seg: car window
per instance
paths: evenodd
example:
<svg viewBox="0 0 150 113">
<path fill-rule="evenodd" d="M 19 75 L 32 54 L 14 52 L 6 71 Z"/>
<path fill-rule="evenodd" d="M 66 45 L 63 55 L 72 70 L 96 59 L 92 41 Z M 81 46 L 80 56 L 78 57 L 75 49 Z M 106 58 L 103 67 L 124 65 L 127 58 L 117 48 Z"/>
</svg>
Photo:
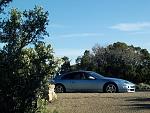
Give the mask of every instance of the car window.
<svg viewBox="0 0 150 113">
<path fill-rule="evenodd" d="M 88 74 L 83 72 L 82 74 L 81 72 L 81 79 L 88 80 Z"/>
<path fill-rule="evenodd" d="M 87 80 L 88 79 L 88 75 L 87 77 L 86 73 L 82 72 L 76 72 L 78 73 L 74 73 L 74 78 L 72 79 L 77 80 Z"/>
<path fill-rule="evenodd" d="M 72 79 L 72 75 L 71 77 L 72 74 L 67 74 L 63 75 L 61 79 L 67 80 Z"/>
<path fill-rule="evenodd" d="M 77 80 L 81 79 L 81 76 L 79 72 L 74 72 L 76 73 L 71 73 L 63 75 L 64 76 L 60 79 L 66 79 L 67 80 L 72 79 L 73 80 Z"/>
<path fill-rule="evenodd" d="M 90 74 L 82 72 L 74 72 L 76 73 L 71 73 L 63 75 L 64 76 L 60 79 L 71 80 L 89 80 L 89 78 Z"/>
<path fill-rule="evenodd" d="M 95 72 L 90 72 L 90 75 L 93 75 L 97 77 L 103 78 L 104 76 L 101 75 Z"/>
<path fill-rule="evenodd" d="M 96 78 L 94 77 L 88 73 L 84 73 L 85 79 L 88 80 L 94 80 Z M 91 79 L 91 77 L 92 77 L 92 78 Z"/>
<path fill-rule="evenodd" d="M 74 73 L 73 78 L 75 80 L 88 80 L 88 76 L 90 76 L 86 73 L 82 72 L 76 72 L 78 73 Z"/>
<path fill-rule="evenodd" d="M 81 74 L 77 72 L 78 73 L 74 73 L 72 76 L 74 77 L 72 79 L 76 80 L 80 80 L 81 78 Z"/>
</svg>

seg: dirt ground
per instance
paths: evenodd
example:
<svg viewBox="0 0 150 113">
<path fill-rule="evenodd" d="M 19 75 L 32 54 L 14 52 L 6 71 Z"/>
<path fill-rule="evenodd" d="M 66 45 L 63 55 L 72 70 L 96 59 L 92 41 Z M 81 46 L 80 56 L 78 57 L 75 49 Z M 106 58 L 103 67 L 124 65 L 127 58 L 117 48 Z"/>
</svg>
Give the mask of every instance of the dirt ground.
<svg viewBox="0 0 150 113">
<path fill-rule="evenodd" d="M 112 94 L 104 93 L 63 93 L 57 94 L 59 99 L 49 104 L 49 109 L 53 111 L 54 110 L 58 111 L 58 113 L 150 113 L 150 92 L 136 92 L 134 93 L 116 93 Z"/>
</svg>

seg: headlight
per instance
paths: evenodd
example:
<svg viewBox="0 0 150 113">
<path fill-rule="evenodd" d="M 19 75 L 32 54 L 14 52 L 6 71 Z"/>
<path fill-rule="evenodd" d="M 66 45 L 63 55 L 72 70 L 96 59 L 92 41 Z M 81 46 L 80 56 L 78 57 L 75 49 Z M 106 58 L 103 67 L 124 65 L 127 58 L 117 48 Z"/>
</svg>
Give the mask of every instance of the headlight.
<svg viewBox="0 0 150 113">
<path fill-rule="evenodd" d="M 125 81 L 124 84 L 126 84 L 126 85 L 131 83 L 127 82 L 129 81 Z"/>
<path fill-rule="evenodd" d="M 130 84 L 126 81 L 124 82 L 123 83 L 123 88 L 128 88 L 128 84 Z"/>
<path fill-rule="evenodd" d="M 131 85 L 134 86 L 134 84 L 128 81 L 124 81 L 123 84 L 127 86 L 127 85 Z"/>
<path fill-rule="evenodd" d="M 123 84 L 123 86 L 129 86 L 131 83 L 127 81 L 124 81 Z"/>
</svg>

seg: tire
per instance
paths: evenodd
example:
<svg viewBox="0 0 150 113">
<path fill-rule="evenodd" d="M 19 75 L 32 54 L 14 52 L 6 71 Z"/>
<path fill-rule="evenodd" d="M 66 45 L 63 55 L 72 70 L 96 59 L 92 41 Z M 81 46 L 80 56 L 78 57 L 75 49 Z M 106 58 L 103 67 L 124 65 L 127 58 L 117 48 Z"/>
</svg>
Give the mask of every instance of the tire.
<svg viewBox="0 0 150 113">
<path fill-rule="evenodd" d="M 65 91 L 65 89 L 63 85 L 59 84 L 58 83 L 55 87 L 55 92 L 58 93 L 64 93 Z"/>
<path fill-rule="evenodd" d="M 107 93 L 117 93 L 118 92 L 118 88 L 116 84 L 112 83 L 109 83 L 105 85 L 104 88 L 104 92 Z"/>
</svg>

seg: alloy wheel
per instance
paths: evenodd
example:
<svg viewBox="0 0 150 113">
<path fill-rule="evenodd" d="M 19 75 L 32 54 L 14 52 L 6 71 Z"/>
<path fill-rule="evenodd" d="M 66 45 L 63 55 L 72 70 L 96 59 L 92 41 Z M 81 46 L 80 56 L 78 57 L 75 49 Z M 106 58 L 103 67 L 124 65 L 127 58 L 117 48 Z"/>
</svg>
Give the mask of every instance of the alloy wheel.
<svg viewBox="0 0 150 113">
<path fill-rule="evenodd" d="M 64 89 L 62 85 L 56 85 L 55 90 L 56 93 L 63 93 L 64 91 Z"/>
<path fill-rule="evenodd" d="M 106 92 L 109 93 L 116 93 L 117 91 L 117 89 L 115 85 L 113 84 L 108 84 L 106 87 Z"/>
</svg>

